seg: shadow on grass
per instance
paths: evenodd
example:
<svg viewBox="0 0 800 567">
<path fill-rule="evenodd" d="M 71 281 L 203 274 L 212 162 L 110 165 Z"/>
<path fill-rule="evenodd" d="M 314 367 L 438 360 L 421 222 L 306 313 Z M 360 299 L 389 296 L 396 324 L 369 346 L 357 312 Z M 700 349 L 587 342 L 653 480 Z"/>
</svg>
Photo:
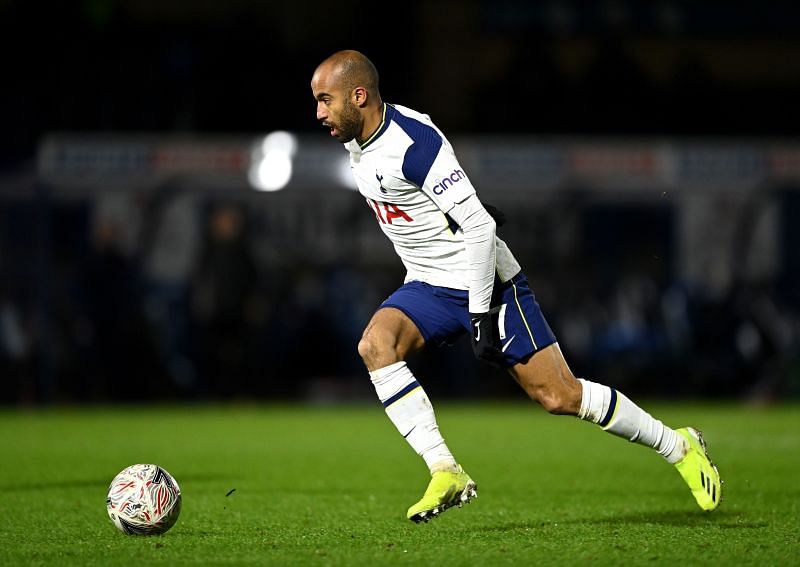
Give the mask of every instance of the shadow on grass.
<svg viewBox="0 0 800 567">
<path fill-rule="evenodd" d="M 634 525 L 652 524 L 678 527 L 707 527 L 727 529 L 731 528 L 742 529 L 757 529 L 767 527 L 769 523 L 762 521 L 750 521 L 740 512 L 726 511 L 723 509 L 710 513 L 699 511 L 676 511 L 644 512 L 604 517 L 600 518 L 572 519 L 564 520 L 564 524 L 615 525 L 625 524 Z"/>
<path fill-rule="evenodd" d="M 766 528 L 770 525 L 764 521 L 751 521 L 743 513 L 720 510 L 711 514 L 699 512 L 681 511 L 674 511 L 648 512 L 607 516 L 596 518 L 554 518 L 546 522 L 539 521 L 525 522 L 508 522 L 492 526 L 481 527 L 481 531 L 509 532 L 527 530 L 535 530 L 557 525 L 606 525 L 610 526 L 633 525 L 657 525 L 694 528 L 701 527 L 716 529 L 734 529 L 745 530 Z"/>
</svg>

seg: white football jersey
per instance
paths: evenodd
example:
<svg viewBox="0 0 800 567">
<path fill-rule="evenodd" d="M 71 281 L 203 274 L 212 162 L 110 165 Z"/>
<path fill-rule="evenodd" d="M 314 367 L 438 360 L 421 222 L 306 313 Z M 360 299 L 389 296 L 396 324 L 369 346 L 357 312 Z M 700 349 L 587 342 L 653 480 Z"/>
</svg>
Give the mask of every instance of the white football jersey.
<svg viewBox="0 0 800 567">
<path fill-rule="evenodd" d="M 428 116 L 398 105 L 383 104 L 383 123 L 363 145 L 353 140 L 344 145 L 350 153 L 351 166 L 359 192 L 365 197 L 382 230 L 391 241 L 407 270 L 405 281 L 422 281 L 433 285 L 462 290 L 470 290 L 470 273 L 462 231 L 446 213 L 476 193 L 475 189 L 455 156 L 452 146 Z M 520 266 L 504 242 L 496 237 L 496 273 L 502 281 L 507 281 L 520 271 Z"/>
</svg>

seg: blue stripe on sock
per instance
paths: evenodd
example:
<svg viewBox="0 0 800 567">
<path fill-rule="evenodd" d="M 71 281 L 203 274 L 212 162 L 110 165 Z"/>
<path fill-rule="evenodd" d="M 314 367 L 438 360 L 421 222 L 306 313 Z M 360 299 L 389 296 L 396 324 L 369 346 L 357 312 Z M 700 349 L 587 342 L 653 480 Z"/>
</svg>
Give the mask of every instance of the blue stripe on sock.
<svg viewBox="0 0 800 567">
<path fill-rule="evenodd" d="M 420 387 L 420 384 L 415 380 L 414 380 L 408 384 L 397 393 L 386 400 L 382 402 L 384 407 L 388 407 L 389 406 L 416 388 Z"/>
<path fill-rule="evenodd" d="M 617 401 L 617 394 L 616 389 L 610 388 L 611 392 L 611 398 L 608 410 L 606 414 L 603 418 L 599 423 L 599 426 L 603 427 L 607 426 L 613 416 Z"/>
</svg>

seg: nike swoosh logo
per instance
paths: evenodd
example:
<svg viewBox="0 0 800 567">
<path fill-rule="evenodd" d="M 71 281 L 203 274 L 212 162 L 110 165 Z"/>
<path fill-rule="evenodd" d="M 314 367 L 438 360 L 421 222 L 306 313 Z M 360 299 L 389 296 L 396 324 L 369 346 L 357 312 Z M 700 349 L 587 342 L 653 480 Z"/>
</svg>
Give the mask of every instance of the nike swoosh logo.
<svg viewBox="0 0 800 567">
<path fill-rule="evenodd" d="M 507 348 L 508 348 L 515 338 L 515 335 L 513 335 L 503 346 L 501 350 L 501 352 L 505 352 Z"/>
<path fill-rule="evenodd" d="M 404 435 L 403 436 L 404 438 L 408 438 L 409 435 L 416 429 L 416 425 Z"/>
</svg>

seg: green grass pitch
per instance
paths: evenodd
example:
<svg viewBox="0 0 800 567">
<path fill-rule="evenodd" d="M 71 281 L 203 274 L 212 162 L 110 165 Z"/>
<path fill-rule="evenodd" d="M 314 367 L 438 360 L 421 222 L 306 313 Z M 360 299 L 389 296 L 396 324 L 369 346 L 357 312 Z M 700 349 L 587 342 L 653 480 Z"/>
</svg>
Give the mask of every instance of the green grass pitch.
<svg viewBox="0 0 800 567">
<path fill-rule="evenodd" d="M 676 471 L 652 452 L 603 433 L 598 428 L 571 418 L 550 416 L 532 404 L 440 404 L 436 414 L 450 446 L 479 485 L 479 499 L 461 509 L 453 509 L 429 524 L 415 525 L 405 520 L 405 509 L 423 493 L 428 477 L 426 468 L 401 439 L 377 403 L 360 406 L 320 407 L 259 405 L 73 409 L 0 411 L 0 565 L 524 565 L 547 564 L 784 565 L 800 563 L 797 540 L 800 533 L 800 406 L 757 409 L 731 405 L 644 405 L 671 426 L 694 425 L 703 430 L 725 481 L 722 508 L 711 514 L 700 511 Z M 123 467 L 138 462 L 155 462 L 177 478 L 183 493 L 183 509 L 177 525 L 164 536 L 137 538 L 119 533 L 105 514 L 107 484 Z"/>
</svg>

